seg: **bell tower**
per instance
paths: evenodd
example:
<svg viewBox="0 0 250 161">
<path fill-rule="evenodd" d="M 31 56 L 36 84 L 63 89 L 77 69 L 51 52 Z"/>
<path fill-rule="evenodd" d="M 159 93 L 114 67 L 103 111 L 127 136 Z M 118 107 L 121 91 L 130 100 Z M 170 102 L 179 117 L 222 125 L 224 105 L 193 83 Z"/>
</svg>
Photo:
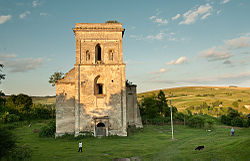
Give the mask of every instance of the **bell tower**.
<svg viewBox="0 0 250 161">
<path fill-rule="evenodd" d="M 99 24 L 77 23 L 73 30 L 75 34 L 76 49 L 75 80 L 76 78 L 75 87 L 76 98 L 75 123 L 75 131 L 78 132 L 88 130 L 92 128 L 94 131 L 95 135 L 98 135 L 98 129 L 97 124 L 101 124 L 104 125 L 106 132 L 121 135 L 127 135 L 126 128 L 127 128 L 126 117 L 126 88 L 125 69 L 125 65 L 123 62 L 123 53 L 122 40 L 125 29 L 122 28 L 122 24 L 118 23 L 107 23 Z"/>
</svg>

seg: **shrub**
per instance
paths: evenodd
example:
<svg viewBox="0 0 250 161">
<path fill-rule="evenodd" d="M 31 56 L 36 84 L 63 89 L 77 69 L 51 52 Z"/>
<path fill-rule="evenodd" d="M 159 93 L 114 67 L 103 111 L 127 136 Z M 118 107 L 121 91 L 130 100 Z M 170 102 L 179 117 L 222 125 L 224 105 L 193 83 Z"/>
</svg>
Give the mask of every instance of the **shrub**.
<svg viewBox="0 0 250 161">
<path fill-rule="evenodd" d="M 5 128 L 1 127 L 0 130 L 0 161 L 3 156 L 7 156 L 8 155 L 10 150 L 14 148 L 16 145 L 16 138 L 10 131 Z"/>
<path fill-rule="evenodd" d="M 20 145 L 22 146 L 18 146 L 14 148 L 10 151 L 10 155 L 8 157 L 9 160 L 17 161 L 26 160 L 30 159 L 31 157 L 32 152 L 30 148 L 26 145 Z"/>
<path fill-rule="evenodd" d="M 188 119 L 188 124 L 190 127 L 199 128 L 203 128 L 205 124 L 205 120 L 204 117 L 203 117 L 199 115 L 194 115 Z"/>
<path fill-rule="evenodd" d="M 243 127 L 243 119 L 240 117 L 235 117 L 235 118 L 231 120 L 231 125 L 234 126 Z"/>
<path fill-rule="evenodd" d="M 227 125 L 231 125 L 231 121 L 230 117 L 229 117 L 226 115 L 222 115 L 221 117 L 221 121 L 222 123 Z"/>
<path fill-rule="evenodd" d="M 207 118 L 205 121 L 205 126 L 204 124 L 205 129 L 213 129 L 215 124 L 215 123 L 214 119 L 209 118 L 211 119 Z"/>
<path fill-rule="evenodd" d="M 46 125 L 42 127 L 39 133 L 39 137 L 54 137 L 56 130 L 56 125 L 54 120 L 51 121 Z"/>
<path fill-rule="evenodd" d="M 232 103 L 233 107 L 237 108 L 239 106 L 238 101 L 235 101 Z"/>
<path fill-rule="evenodd" d="M 6 123 L 19 121 L 20 117 L 18 115 L 14 114 L 10 114 L 9 112 L 5 112 L 1 117 L 2 118 L 0 118 L 3 123 Z"/>
</svg>

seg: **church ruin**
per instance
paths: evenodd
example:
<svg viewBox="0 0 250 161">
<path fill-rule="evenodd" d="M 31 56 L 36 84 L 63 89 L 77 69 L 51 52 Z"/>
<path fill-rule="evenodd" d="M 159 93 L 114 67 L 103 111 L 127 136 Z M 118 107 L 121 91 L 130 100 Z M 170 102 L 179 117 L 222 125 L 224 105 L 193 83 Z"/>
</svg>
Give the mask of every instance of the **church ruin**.
<svg viewBox="0 0 250 161">
<path fill-rule="evenodd" d="M 141 117 L 137 106 L 136 85 L 131 84 L 126 82 L 125 73 L 125 65 L 123 61 L 123 45 L 122 40 L 125 30 L 120 23 L 98 23 L 94 24 L 86 23 L 77 23 L 73 29 L 75 35 L 76 51 L 76 62 L 74 66 L 69 72 L 65 74 L 64 78 L 60 80 L 56 83 L 56 137 L 68 133 L 73 133 L 77 136 L 82 134 L 80 133 L 91 132 L 95 136 L 105 136 L 112 135 L 127 136 L 127 130 L 128 126 L 142 127 Z"/>
</svg>

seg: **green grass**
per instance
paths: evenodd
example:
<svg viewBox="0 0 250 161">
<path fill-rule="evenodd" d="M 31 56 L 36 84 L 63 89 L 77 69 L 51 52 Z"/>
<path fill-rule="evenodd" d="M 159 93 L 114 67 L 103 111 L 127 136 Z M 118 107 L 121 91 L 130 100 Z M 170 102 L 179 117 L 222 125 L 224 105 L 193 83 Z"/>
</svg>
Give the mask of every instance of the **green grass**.
<svg viewBox="0 0 250 161">
<path fill-rule="evenodd" d="M 244 128 L 236 129 L 236 136 L 233 137 L 229 136 L 230 127 L 217 126 L 212 132 L 207 132 L 202 129 L 195 129 L 183 126 L 184 125 L 176 125 L 174 134 L 175 140 L 171 140 L 171 131 L 170 126 L 144 126 L 143 131 L 138 131 L 127 137 L 120 137 L 116 136 L 103 138 L 99 139 L 90 137 L 82 139 L 84 147 L 83 146 L 84 151 L 82 153 L 78 153 L 78 140 L 45 138 L 39 138 L 37 133 L 31 132 L 35 129 L 39 129 L 44 124 L 44 120 L 40 122 L 32 123 L 32 127 L 23 126 L 15 129 L 13 131 L 18 137 L 19 144 L 27 144 L 32 150 L 32 160 L 37 161 L 52 161 L 56 160 L 65 161 L 75 160 L 73 161 L 90 160 L 96 161 L 109 160 L 116 158 L 138 156 L 143 160 L 150 161 L 154 160 L 161 161 L 172 160 L 180 161 L 197 160 L 208 161 L 215 160 L 222 161 L 226 160 L 231 161 L 237 160 L 240 161 L 250 161 L 250 128 Z M 194 151 L 195 147 L 199 145 L 204 145 L 205 149 L 202 151 Z"/>
</svg>

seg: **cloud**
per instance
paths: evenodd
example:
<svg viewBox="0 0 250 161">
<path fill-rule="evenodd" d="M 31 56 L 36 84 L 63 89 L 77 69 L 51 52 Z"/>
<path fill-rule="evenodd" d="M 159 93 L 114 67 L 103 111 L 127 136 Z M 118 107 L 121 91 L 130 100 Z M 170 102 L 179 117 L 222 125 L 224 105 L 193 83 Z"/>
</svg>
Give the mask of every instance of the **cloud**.
<svg viewBox="0 0 250 161">
<path fill-rule="evenodd" d="M 184 56 L 179 58 L 175 61 L 173 60 L 171 61 L 166 63 L 166 65 L 173 65 L 182 64 L 187 62 L 187 58 Z"/>
<path fill-rule="evenodd" d="M 207 18 L 207 17 L 211 15 L 211 13 L 208 13 L 204 15 L 201 17 L 202 20 Z"/>
<path fill-rule="evenodd" d="M 27 15 L 31 13 L 30 11 L 27 11 L 19 15 L 20 19 L 24 19 Z"/>
<path fill-rule="evenodd" d="M 229 2 L 231 0 L 222 0 L 221 3 L 221 4 L 225 4 Z"/>
<path fill-rule="evenodd" d="M 228 51 L 225 50 L 219 51 L 218 50 L 216 47 L 213 47 L 211 48 L 200 52 L 200 56 L 203 57 L 204 57 L 208 59 L 208 61 L 212 61 L 223 60 L 227 59 L 233 56 L 233 54 L 228 52 Z"/>
<path fill-rule="evenodd" d="M 211 13 L 213 9 L 211 5 L 207 3 L 206 5 L 202 5 L 195 9 L 190 10 L 183 14 L 183 18 L 185 19 L 178 24 L 191 24 L 195 22 L 198 18 L 199 16 L 203 16 L 200 18 L 204 19 L 208 16 L 212 14 Z"/>
<path fill-rule="evenodd" d="M 225 74 L 221 75 L 221 74 L 216 76 L 204 77 L 195 77 L 190 79 L 186 79 L 168 80 L 152 80 L 148 82 L 158 83 L 171 84 L 176 84 L 177 81 L 179 83 L 177 84 L 185 83 L 189 84 L 198 85 L 202 84 L 203 85 L 207 83 L 212 84 L 216 84 L 218 85 L 220 83 L 225 84 L 225 82 L 229 84 L 238 84 L 244 82 L 248 80 L 249 82 L 250 76 L 250 72 L 244 72 L 236 74 L 229 73 L 231 74 Z"/>
<path fill-rule="evenodd" d="M 245 52 L 241 52 L 240 54 L 250 54 L 250 51 L 243 51 Z"/>
<path fill-rule="evenodd" d="M 177 16 L 172 17 L 172 20 L 177 20 L 180 16 L 180 14 L 175 15 Z"/>
<path fill-rule="evenodd" d="M 150 74 L 161 74 L 166 72 L 170 70 L 170 68 L 161 68 L 160 70 L 155 72 L 151 72 Z"/>
<path fill-rule="evenodd" d="M 222 13 L 221 12 L 221 10 L 219 10 L 215 13 L 218 14 Z"/>
<path fill-rule="evenodd" d="M 156 35 L 149 35 L 145 38 L 152 40 L 162 40 L 164 36 L 164 34 L 165 33 L 161 32 Z"/>
<path fill-rule="evenodd" d="M 241 36 L 241 37 L 225 41 L 225 43 L 227 47 L 227 48 L 231 49 L 235 49 L 242 48 L 250 46 L 249 42 L 248 44 L 249 37 L 243 36 Z"/>
<path fill-rule="evenodd" d="M 10 15 L 3 15 L 1 16 L 0 17 L 0 24 L 3 24 L 12 18 L 12 16 Z"/>
<path fill-rule="evenodd" d="M 35 8 L 41 4 L 37 1 L 39 0 L 36 0 L 32 2 L 32 7 Z"/>
<path fill-rule="evenodd" d="M 157 18 L 155 17 L 157 16 L 152 16 L 148 18 L 151 20 Z"/>
<path fill-rule="evenodd" d="M 25 72 L 36 69 L 40 67 L 41 67 L 42 63 L 42 58 L 17 58 L 17 56 L 13 54 L 6 54 L 4 55 L 0 55 L 0 63 L 5 65 L 6 69 L 7 69 L 11 70 L 9 71 L 14 73 L 21 72 Z"/>
<path fill-rule="evenodd" d="M 156 16 L 152 16 L 148 18 L 154 22 L 154 23 L 163 24 L 168 24 L 168 20 L 166 19 L 159 18 Z"/>
<path fill-rule="evenodd" d="M 40 16 L 48 16 L 50 14 L 42 12 L 41 11 Z"/>
<path fill-rule="evenodd" d="M 222 63 L 225 64 L 229 64 L 227 65 L 232 64 L 232 61 L 230 60 L 226 60 Z"/>
</svg>

